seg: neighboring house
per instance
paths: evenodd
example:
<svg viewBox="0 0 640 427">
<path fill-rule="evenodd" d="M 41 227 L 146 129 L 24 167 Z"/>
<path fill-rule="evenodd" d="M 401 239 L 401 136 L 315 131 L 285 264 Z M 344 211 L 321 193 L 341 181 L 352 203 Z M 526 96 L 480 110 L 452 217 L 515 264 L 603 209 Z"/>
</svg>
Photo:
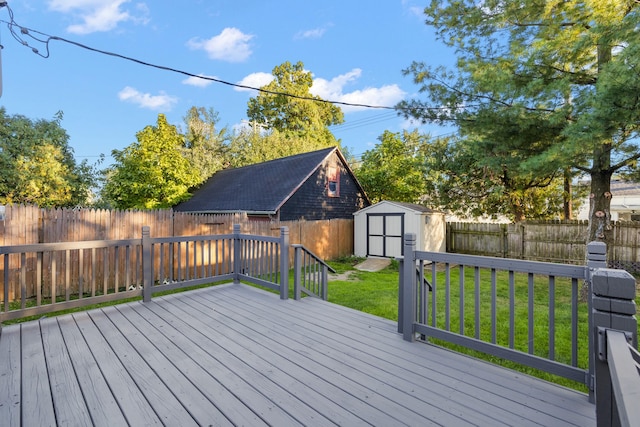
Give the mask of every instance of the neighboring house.
<svg viewBox="0 0 640 427">
<path fill-rule="evenodd" d="M 640 183 L 617 180 L 612 180 L 610 186 L 612 195 L 610 209 L 611 215 L 611 219 L 615 221 L 640 221 Z M 577 219 L 585 220 L 589 220 L 589 200 L 585 199 L 582 204 L 578 213 Z"/>
<path fill-rule="evenodd" d="M 305 153 L 238 168 L 222 170 L 216 173 L 194 192 L 190 199 L 175 206 L 174 211 L 200 213 L 245 213 L 250 217 L 257 220 L 319 220 L 341 218 L 352 218 L 354 212 L 371 204 L 339 149 L 333 147 L 311 152 Z"/>
</svg>

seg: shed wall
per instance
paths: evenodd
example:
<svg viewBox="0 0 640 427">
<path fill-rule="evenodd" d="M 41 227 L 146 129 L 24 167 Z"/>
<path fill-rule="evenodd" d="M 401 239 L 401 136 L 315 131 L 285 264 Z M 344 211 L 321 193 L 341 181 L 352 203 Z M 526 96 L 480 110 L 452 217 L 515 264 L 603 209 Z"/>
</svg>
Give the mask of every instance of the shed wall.
<svg viewBox="0 0 640 427">
<path fill-rule="evenodd" d="M 359 211 L 354 214 L 354 255 L 361 257 L 367 257 L 367 244 L 369 236 L 367 234 L 367 215 L 376 214 L 396 214 L 400 213 L 404 214 L 404 233 L 414 233 L 416 236 L 416 249 L 423 251 L 446 252 L 446 241 L 445 237 L 446 229 L 445 214 L 438 212 L 421 212 L 391 203 L 384 201 Z"/>
</svg>

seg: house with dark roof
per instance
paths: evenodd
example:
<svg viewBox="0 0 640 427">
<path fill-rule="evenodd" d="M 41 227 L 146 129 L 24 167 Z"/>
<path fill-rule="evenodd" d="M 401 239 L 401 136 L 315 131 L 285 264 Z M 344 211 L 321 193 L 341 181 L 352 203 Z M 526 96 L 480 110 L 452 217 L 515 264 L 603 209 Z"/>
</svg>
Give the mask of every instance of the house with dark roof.
<svg viewBox="0 0 640 427">
<path fill-rule="evenodd" d="M 341 218 L 352 218 L 354 212 L 370 205 L 370 201 L 337 146 L 312 152 L 304 153 L 238 168 L 227 169 L 217 172 L 195 191 L 191 198 L 175 206 L 174 211 L 197 213 L 245 213 L 251 218 L 258 220 L 319 220 Z"/>
</svg>

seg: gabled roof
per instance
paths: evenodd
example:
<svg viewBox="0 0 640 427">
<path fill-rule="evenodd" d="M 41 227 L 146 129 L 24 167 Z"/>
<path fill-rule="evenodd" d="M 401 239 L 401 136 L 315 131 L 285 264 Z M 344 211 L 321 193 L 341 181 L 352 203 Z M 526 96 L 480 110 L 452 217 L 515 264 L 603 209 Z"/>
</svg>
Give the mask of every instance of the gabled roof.
<svg viewBox="0 0 640 427">
<path fill-rule="evenodd" d="M 442 213 L 439 211 L 437 211 L 422 205 L 412 203 L 404 202 L 392 201 L 384 200 L 377 203 L 364 208 L 353 214 L 355 215 L 374 209 L 379 208 L 382 206 L 389 205 L 402 208 L 413 211 L 417 213 Z"/>
<path fill-rule="evenodd" d="M 194 193 L 190 199 L 175 206 L 173 210 L 187 212 L 205 212 L 210 213 L 243 212 L 258 214 L 274 214 L 317 169 L 327 157 L 335 151 L 348 169 L 346 162 L 336 146 L 320 150 L 296 155 L 238 168 L 222 170 L 216 173 L 199 188 Z"/>
</svg>

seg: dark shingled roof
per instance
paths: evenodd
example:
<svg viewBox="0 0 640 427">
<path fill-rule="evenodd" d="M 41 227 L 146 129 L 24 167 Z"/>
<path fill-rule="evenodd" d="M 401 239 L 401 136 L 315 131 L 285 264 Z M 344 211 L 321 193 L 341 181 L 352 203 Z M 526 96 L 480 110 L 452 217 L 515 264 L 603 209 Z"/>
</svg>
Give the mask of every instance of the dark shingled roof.
<svg viewBox="0 0 640 427">
<path fill-rule="evenodd" d="M 175 206 L 174 211 L 191 212 L 206 212 L 213 213 L 226 212 L 275 213 L 286 201 L 309 177 L 337 147 L 332 147 L 324 149 L 296 155 L 238 168 L 221 170 L 208 179 L 201 187 L 196 190 L 190 199 Z"/>
</svg>

